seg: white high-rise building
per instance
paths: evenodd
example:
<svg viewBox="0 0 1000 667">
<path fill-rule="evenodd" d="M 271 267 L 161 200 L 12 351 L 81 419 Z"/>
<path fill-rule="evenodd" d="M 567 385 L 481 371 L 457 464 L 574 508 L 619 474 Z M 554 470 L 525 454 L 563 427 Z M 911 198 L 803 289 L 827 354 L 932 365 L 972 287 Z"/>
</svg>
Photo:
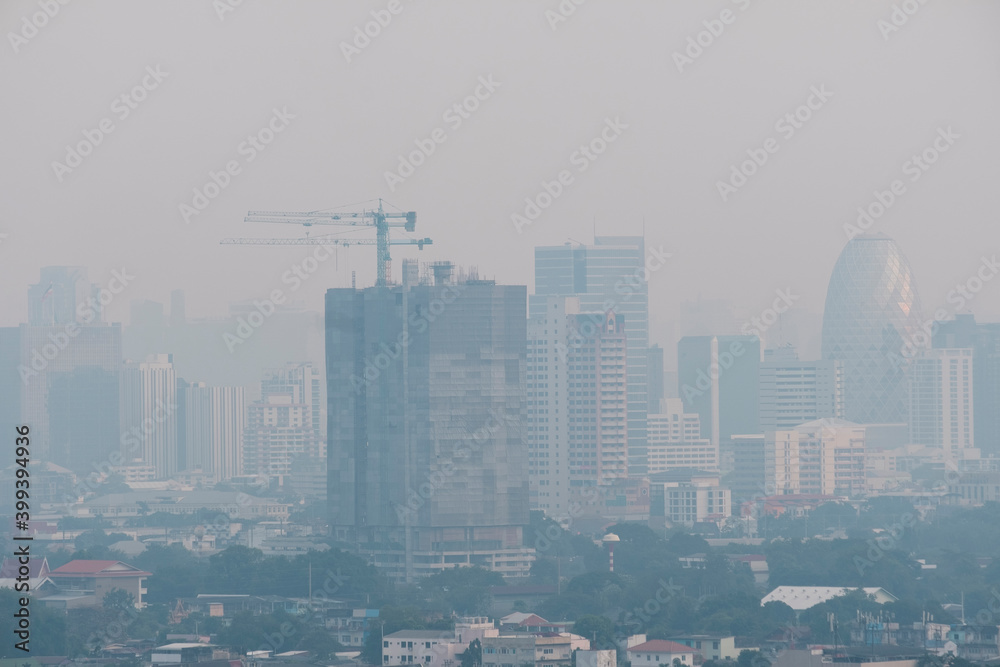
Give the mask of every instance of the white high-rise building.
<svg viewBox="0 0 1000 667">
<path fill-rule="evenodd" d="M 803 423 L 825 418 L 844 418 L 844 387 L 843 362 L 833 360 L 811 361 L 800 361 L 793 347 L 765 350 L 759 373 L 759 395 L 760 427 L 763 432 L 792 429 Z"/>
<path fill-rule="evenodd" d="M 627 379 L 627 341 L 622 316 L 611 313 L 580 313 L 578 297 L 546 297 L 544 313 L 529 319 L 527 389 L 528 395 L 527 438 L 529 454 L 529 484 L 532 506 L 555 516 L 566 516 L 572 502 L 583 490 L 627 479 L 629 473 Z"/>
<path fill-rule="evenodd" d="M 684 413 L 682 400 L 677 397 L 663 400 L 664 408 L 663 414 L 652 414 L 648 416 L 647 436 L 648 448 L 649 474 L 653 474 L 679 468 L 695 468 L 714 471 L 719 470 L 719 448 L 709 439 L 701 437 L 700 419 L 698 413 Z"/>
<path fill-rule="evenodd" d="M 214 387 L 201 383 L 192 383 L 185 391 L 185 467 L 190 473 L 199 470 L 215 481 L 223 481 L 243 474 L 243 434 L 246 417 L 244 387 L 226 386 Z"/>
<path fill-rule="evenodd" d="M 973 422 L 973 350 L 965 348 L 933 348 L 925 351 L 913 361 L 910 371 L 909 412 L 910 439 L 914 444 L 942 447 L 948 454 L 957 458 L 968 458 L 974 447 Z"/>
<path fill-rule="evenodd" d="M 326 454 L 322 433 L 320 408 L 321 402 L 319 372 L 311 363 L 293 363 L 280 368 L 266 370 L 261 383 L 261 400 L 250 404 L 247 409 L 243 453 L 243 474 L 283 477 L 291 474 L 293 460 L 301 459 L 323 460 Z"/>
<path fill-rule="evenodd" d="M 178 429 L 177 383 L 171 355 L 167 354 L 151 355 L 143 362 L 126 361 L 121 370 L 120 412 L 122 427 L 122 453 L 126 463 L 139 462 L 153 466 L 157 479 L 165 479 L 178 472 Z"/>
</svg>

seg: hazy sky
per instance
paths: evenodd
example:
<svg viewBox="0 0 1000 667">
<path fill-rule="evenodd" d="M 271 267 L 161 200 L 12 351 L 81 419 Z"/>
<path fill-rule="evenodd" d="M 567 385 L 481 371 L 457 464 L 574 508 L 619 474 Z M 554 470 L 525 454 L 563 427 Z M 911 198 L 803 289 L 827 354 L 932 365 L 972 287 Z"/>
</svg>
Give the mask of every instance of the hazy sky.
<svg viewBox="0 0 1000 667">
<path fill-rule="evenodd" d="M 26 288 L 45 264 L 85 265 L 99 285 L 124 266 L 136 278 L 108 309 L 111 319 L 127 320 L 130 299 L 167 300 L 171 288 L 186 289 L 189 316 L 224 315 L 230 302 L 263 297 L 276 288 L 311 309 L 321 310 L 324 289 L 349 284 L 352 269 L 363 286 L 374 278 L 374 247 L 344 249 L 295 290 L 280 278 L 311 249 L 220 246 L 230 236 L 301 236 L 297 227 L 243 223 L 247 209 L 316 210 L 383 197 L 400 209 L 418 211 L 417 237 L 433 237 L 430 249 L 394 248 L 396 276 L 402 258 L 453 259 L 501 282 L 531 284 L 534 245 L 592 241 L 595 224 L 598 234 L 641 234 L 673 257 L 649 279 L 653 343 L 676 325 L 676 310 L 685 299 L 730 299 L 742 319 L 772 303 L 776 289 L 791 289 L 806 310 L 821 312 L 831 268 L 847 239 L 844 227 L 898 178 L 904 190 L 871 229 L 894 237 L 910 260 L 926 309 L 946 305 L 947 293 L 997 251 L 1000 57 L 1000 4 L 994 0 L 823 0 L 587 0 L 558 23 L 559 0 L 375 0 L 246 0 L 220 16 L 231 0 L 73 0 L 34 33 L 24 24 L 48 1 L 6 0 L 0 6 L 0 87 L 4 99 L 0 268 L 5 326 L 26 319 Z M 572 180 L 549 207 L 519 233 L 510 219 L 565 169 Z M 232 160 L 240 171 L 188 224 L 178 210 Z M 388 184 L 385 174 L 438 128 L 436 150 L 401 183 Z M 52 165 L 104 121 L 114 129 L 70 172 Z M 751 150 L 768 160 L 724 201 L 718 187 Z M 983 319 L 1000 319 L 1000 280 L 986 283 L 971 305 Z M 349 62 L 343 50 L 374 16 L 392 18 Z M 904 165 L 950 129 L 947 149 L 925 171 Z M 614 140 L 592 162 L 573 153 L 602 134 Z M 241 143 L 270 125 L 281 130 L 259 151 Z M 478 90 L 481 98 L 466 119 L 447 110 Z M 678 58 L 700 34 L 704 47 L 678 69 Z M 797 127 L 775 122 L 811 101 Z M 117 99 L 145 81 L 142 101 Z"/>
</svg>

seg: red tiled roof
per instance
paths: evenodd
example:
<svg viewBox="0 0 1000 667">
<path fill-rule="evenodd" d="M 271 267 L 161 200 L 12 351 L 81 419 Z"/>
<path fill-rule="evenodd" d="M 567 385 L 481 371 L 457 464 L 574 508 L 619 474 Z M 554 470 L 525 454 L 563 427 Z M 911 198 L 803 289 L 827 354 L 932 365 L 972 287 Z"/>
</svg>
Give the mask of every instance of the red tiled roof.
<svg viewBox="0 0 1000 667">
<path fill-rule="evenodd" d="M 648 640 L 650 641 L 631 647 L 628 651 L 633 652 L 662 653 L 669 653 L 673 654 L 680 653 L 693 653 L 694 649 L 685 645 L 675 642 L 667 640 Z"/>
<path fill-rule="evenodd" d="M 533 614 L 526 618 L 517 625 L 522 626 L 527 626 L 531 627 L 538 626 L 547 626 L 552 625 L 545 619 L 537 615 Z"/>
<path fill-rule="evenodd" d="M 84 576 L 95 577 L 149 577 L 151 573 L 142 571 L 119 561 L 105 560 L 74 560 L 50 572 L 50 576 L 55 578 Z"/>
</svg>

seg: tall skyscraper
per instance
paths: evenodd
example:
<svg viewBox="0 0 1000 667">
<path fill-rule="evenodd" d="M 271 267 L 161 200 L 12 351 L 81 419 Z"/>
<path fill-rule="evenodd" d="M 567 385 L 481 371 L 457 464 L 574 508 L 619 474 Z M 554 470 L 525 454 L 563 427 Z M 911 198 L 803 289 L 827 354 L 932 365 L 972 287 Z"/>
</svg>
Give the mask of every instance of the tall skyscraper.
<svg viewBox="0 0 1000 667">
<path fill-rule="evenodd" d="M 814 361 L 799 361 L 794 347 L 764 350 L 764 361 L 760 368 L 760 427 L 762 431 L 787 430 L 807 422 L 825 418 L 844 418 L 843 367 L 841 362 L 832 360 Z"/>
<path fill-rule="evenodd" d="M 970 314 L 959 314 L 953 320 L 942 323 L 935 334 L 933 344 L 935 348 L 971 348 L 973 352 L 972 368 L 973 412 L 973 431 L 975 446 L 985 454 L 1000 455 L 1000 323 L 976 323 L 974 316 Z"/>
<path fill-rule="evenodd" d="M 973 360 L 973 350 L 968 348 L 937 348 L 923 351 L 912 363 L 909 374 L 909 422 L 911 443 L 941 447 L 952 457 L 966 458 L 974 447 L 973 422 L 973 389 L 974 383 Z"/>
<path fill-rule="evenodd" d="M 919 342 L 920 320 L 920 303 L 909 264 L 895 242 L 883 234 L 856 237 L 847 244 L 836 262 L 828 287 L 823 321 L 822 354 L 824 359 L 841 361 L 844 366 L 846 419 L 859 423 L 907 423 L 908 402 L 906 373 L 912 353 L 907 353 L 906 346 Z"/>
<path fill-rule="evenodd" d="M 33 452 L 39 459 L 61 465 L 80 475 L 88 474 L 107 465 L 111 454 L 119 450 L 119 377 L 121 369 L 121 327 L 117 324 L 82 325 L 72 322 L 64 325 L 44 326 L 20 325 L 21 362 L 17 369 L 20 376 L 22 421 L 31 427 L 37 449 Z"/>
<path fill-rule="evenodd" d="M 709 439 L 716 447 L 734 435 L 759 433 L 759 393 L 760 341 L 755 335 L 683 337 L 678 343 L 678 377 L 679 391 L 685 412 L 699 414 L 702 437 Z"/>
<path fill-rule="evenodd" d="M 63 325 L 81 321 L 80 312 L 89 307 L 94 309 L 94 319 L 84 322 L 88 324 L 102 321 L 100 303 L 97 288 L 88 281 L 86 267 L 51 266 L 40 269 L 40 282 L 28 287 L 29 326 L 48 326 Z"/>
<path fill-rule="evenodd" d="M 571 505 L 586 501 L 580 492 L 628 478 L 628 422 L 626 380 L 627 340 L 622 316 L 611 313 L 579 313 L 579 298 L 554 296 L 546 298 L 547 306 L 541 315 L 529 319 L 528 330 L 527 436 L 532 507 L 544 510 L 552 517 L 568 517 Z"/>
<path fill-rule="evenodd" d="M 491 281 L 453 277 L 450 265 L 435 265 L 433 285 L 428 277 L 415 285 L 327 290 L 326 298 L 329 506 L 334 537 L 355 544 L 391 576 L 402 581 L 460 564 L 481 565 L 510 575 L 527 576 L 533 551 L 522 544 L 522 527 L 528 523 L 529 482 L 525 436 L 526 290 L 523 286 L 500 286 Z"/>
<path fill-rule="evenodd" d="M 123 436 L 123 454 L 126 462 L 140 462 L 152 466 L 158 479 L 165 479 L 178 472 L 177 432 L 178 428 L 177 383 L 171 355 L 159 354 L 150 356 L 143 362 L 128 361 L 124 364 L 121 374 L 121 432 Z"/>
<path fill-rule="evenodd" d="M 531 318 L 543 315 L 547 296 L 577 296 L 579 300 L 581 313 L 604 313 L 610 311 L 623 315 L 627 341 L 629 469 L 630 474 L 640 476 L 647 473 L 646 422 L 648 398 L 648 287 L 645 279 L 647 259 L 643 237 L 595 237 L 594 245 L 572 245 L 535 247 L 535 293 L 529 301 Z M 659 255 L 655 261 L 663 262 Z"/>
<path fill-rule="evenodd" d="M 216 482 L 224 481 L 243 474 L 243 443 L 246 414 L 244 388 L 232 386 L 208 386 L 201 382 L 188 385 L 183 392 L 184 438 L 185 450 L 184 454 L 185 468 L 188 472 L 201 471 Z"/>
</svg>

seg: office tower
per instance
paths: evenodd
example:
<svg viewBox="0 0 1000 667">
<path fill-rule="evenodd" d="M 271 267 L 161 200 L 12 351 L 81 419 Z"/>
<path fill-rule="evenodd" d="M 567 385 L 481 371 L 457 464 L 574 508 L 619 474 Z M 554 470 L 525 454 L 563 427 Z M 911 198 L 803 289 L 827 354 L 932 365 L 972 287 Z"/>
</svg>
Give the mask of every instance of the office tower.
<svg viewBox="0 0 1000 667">
<path fill-rule="evenodd" d="M 183 404 L 177 407 L 184 412 L 183 431 L 185 470 L 189 472 L 202 471 L 208 478 L 218 482 L 242 475 L 244 427 L 246 420 L 246 410 L 244 388 L 231 386 L 210 386 L 199 382 L 187 385 L 183 391 Z"/>
<path fill-rule="evenodd" d="M 974 316 L 970 314 L 958 314 L 954 320 L 941 323 L 934 337 L 934 348 L 971 348 L 973 352 L 972 367 L 973 435 L 975 446 L 985 454 L 1000 455 L 1000 323 L 976 323 Z"/>
<path fill-rule="evenodd" d="M 647 364 L 648 382 L 649 389 L 647 411 L 650 413 L 660 413 L 662 401 L 666 398 L 664 384 L 665 379 L 664 370 L 664 349 L 658 345 L 653 345 L 648 348 L 648 360 Z"/>
<path fill-rule="evenodd" d="M 795 429 L 799 435 L 799 491 L 804 494 L 841 495 L 851 497 L 866 492 L 865 459 L 865 426 L 837 419 L 822 419 L 800 425 Z"/>
<path fill-rule="evenodd" d="M 30 427 L 34 436 L 34 456 L 41 460 L 55 463 L 81 475 L 88 474 L 108 465 L 110 454 L 119 450 L 119 376 L 121 368 L 121 330 L 119 325 L 96 324 L 87 325 L 70 322 L 64 325 L 48 326 L 20 325 L 20 363 L 18 369 L 21 393 L 21 421 Z"/>
<path fill-rule="evenodd" d="M 920 303 L 909 264 L 894 241 L 880 234 L 853 238 L 843 249 L 833 270 L 827 292 L 823 322 L 822 355 L 824 359 L 842 361 L 844 368 L 845 417 L 850 421 L 860 423 L 906 423 L 908 402 L 906 376 L 909 357 L 906 348 L 920 342 Z"/>
<path fill-rule="evenodd" d="M 99 293 L 96 287 L 87 280 L 87 270 L 83 267 L 51 266 L 41 268 L 39 283 L 29 286 L 28 290 L 29 326 L 55 326 L 79 322 L 90 324 L 102 321 Z M 92 319 L 82 318 L 83 313 L 88 309 L 92 309 Z"/>
<path fill-rule="evenodd" d="M 247 426 L 245 434 L 243 469 L 244 474 L 283 478 L 291 472 L 293 462 L 299 458 L 320 460 L 326 456 L 322 440 L 320 379 L 318 369 L 310 363 L 292 363 L 280 368 L 267 369 L 261 382 L 261 399 L 249 405 L 247 411 Z"/>
<path fill-rule="evenodd" d="M 648 419 L 648 439 L 649 471 L 650 475 L 678 468 L 693 468 L 716 471 L 719 469 L 719 448 L 708 439 L 701 437 L 700 420 L 696 413 L 685 413 L 681 399 L 665 399 L 663 403 L 664 409 L 661 414 L 649 414 Z"/>
<path fill-rule="evenodd" d="M 628 449 L 626 369 L 627 340 L 622 316 L 612 313 L 580 313 L 578 297 L 556 297 L 545 298 L 546 306 L 541 315 L 528 319 L 527 438 L 531 501 L 532 507 L 544 510 L 552 517 L 567 517 L 571 504 L 582 502 L 581 491 L 628 478 Z"/>
<path fill-rule="evenodd" d="M 127 463 L 139 462 L 153 467 L 157 479 L 166 479 L 178 472 L 177 431 L 177 383 L 171 354 L 155 354 L 141 362 L 127 361 L 123 366 L 121 374 L 121 425 L 123 456 Z"/>
<path fill-rule="evenodd" d="M 454 275 L 451 265 L 435 264 L 433 281 L 425 275 L 417 285 L 328 290 L 326 296 L 329 507 L 334 538 L 355 544 L 392 578 L 404 581 L 460 564 L 480 565 L 513 576 L 527 576 L 533 551 L 522 544 L 522 529 L 528 522 L 529 483 L 525 436 L 526 288 Z"/>
<path fill-rule="evenodd" d="M 973 421 L 974 409 L 974 388 L 973 350 L 968 348 L 937 348 L 923 351 L 912 362 L 909 374 L 909 422 L 911 443 L 942 447 L 950 457 L 965 458 L 974 447 Z"/>
<path fill-rule="evenodd" d="M 545 311 L 545 296 L 577 296 L 579 300 L 581 313 L 604 313 L 610 311 L 623 315 L 628 346 L 628 399 L 629 473 L 640 477 L 646 473 L 646 421 L 648 397 L 648 311 L 647 262 L 653 267 L 662 265 L 665 256 L 652 249 L 647 259 L 643 237 L 596 237 L 593 245 L 572 245 L 535 247 L 535 292 L 529 303 L 531 317 L 538 317 Z"/>
<path fill-rule="evenodd" d="M 710 336 L 684 337 L 678 343 L 678 377 L 679 391 L 685 412 L 699 414 L 702 437 L 710 439 L 713 444 L 719 445 L 735 434 L 751 434 L 759 432 L 759 393 L 760 343 L 757 336 L 736 336 Z"/>
<path fill-rule="evenodd" d="M 806 422 L 824 418 L 844 418 L 843 367 L 841 362 L 832 360 L 818 361 L 799 361 L 794 346 L 765 350 L 763 363 L 760 368 L 759 394 L 760 408 L 760 429 L 765 432 L 773 430 L 787 430 Z"/>
</svg>

